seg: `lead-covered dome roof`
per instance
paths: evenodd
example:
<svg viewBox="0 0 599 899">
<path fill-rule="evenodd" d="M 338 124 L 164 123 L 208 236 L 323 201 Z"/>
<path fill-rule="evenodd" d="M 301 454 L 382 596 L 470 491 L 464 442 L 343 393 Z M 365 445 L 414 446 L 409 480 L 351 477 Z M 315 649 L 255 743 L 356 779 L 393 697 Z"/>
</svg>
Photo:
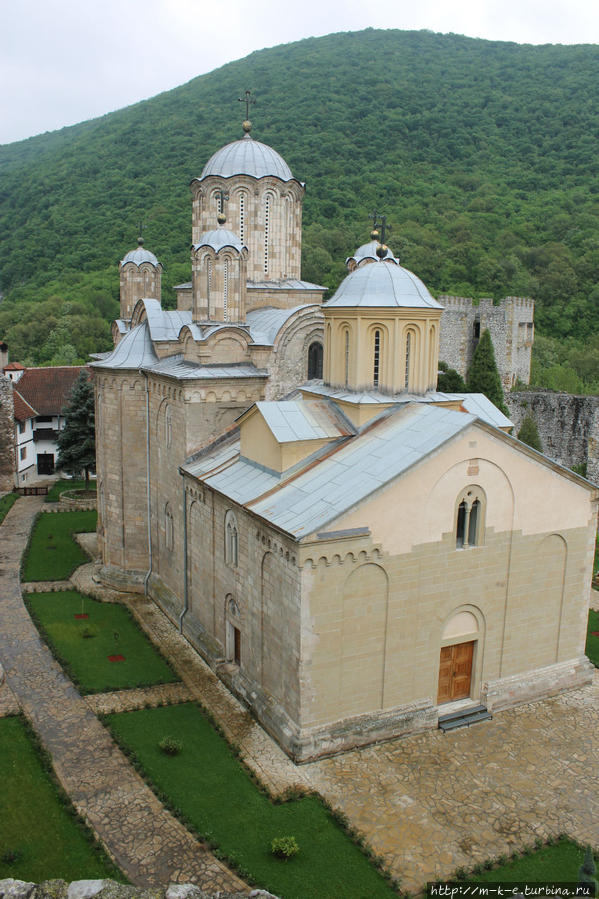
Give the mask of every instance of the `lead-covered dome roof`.
<svg viewBox="0 0 599 899">
<path fill-rule="evenodd" d="M 143 240 L 141 237 L 138 241 L 138 247 L 126 254 L 121 261 L 121 265 L 124 265 L 129 262 L 132 262 L 137 265 L 148 262 L 155 266 L 159 264 L 157 257 L 152 253 L 143 247 Z"/>
<path fill-rule="evenodd" d="M 274 149 L 254 139 L 247 133 L 243 138 L 226 145 L 213 154 L 204 167 L 200 179 L 213 175 L 220 176 L 225 178 L 244 174 L 256 178 L 271 176 L 277 177 L 284 181 L 295 180 L 291 170 L 283 158 Z"/>
<path fill-rule="evenodd" d="M 332 307 L 346 308 L 365 307 L 393 307 L 442 309 L 443 308 L 432 296 L 422 281 L 410 271 L 396 264 L 377 260 L 376 262 L 358 267 L 345 278 L 332 298 L 324 304 L 324 309 Z"/>
<path fill-rule="evenodd" d="M 243 245 L 239 237 L 231 231 L 222 227 L 205 232 L 201 235 L 198 242 L 194 246 L 195 251 L 204 246 L 210 246 L 217 253 L 225 247 L 230 247 L 240 252 L 243 250 Z"/>
<path fill-rule="evenodd" d="M 353 255 L 346 260 L 346 265 L 352 261 L 359 265 L 363 260 L 368 259 L 378 261 L 377 248 L 380 246 L 377 240 L 373 240 L 360 246 Z M 398 264 L 399 260 L 388 247 L 382 260 L 387 261 L 391 261 Z"/>
</svg>

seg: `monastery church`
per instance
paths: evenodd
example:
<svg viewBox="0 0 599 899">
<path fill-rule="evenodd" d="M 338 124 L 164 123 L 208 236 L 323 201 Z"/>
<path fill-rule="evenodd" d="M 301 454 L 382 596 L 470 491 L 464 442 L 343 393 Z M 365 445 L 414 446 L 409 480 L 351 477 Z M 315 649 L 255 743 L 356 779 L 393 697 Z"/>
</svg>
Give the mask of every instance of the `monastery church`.
<svg viewBox="0 0 599 899">
<path fill-rule="evenodd" d="M 442 306 L 374 233 L 348 260 L 349 273 L 332 298 L 323 304 L 324 287 L 300 279 L 303 185 L 276 151 L 253 138 L 249 121 L 243 137 L 216 151 L 192 184 L 191 282 L 177 286 L 177 310 L 161 309 L 161 262 L 142 245 L 125 256 L 120 265 L 121 318 L 113 325 L 115 348 L 95 360 L 100 577 L 108 585 L 149 595 L 293 759 L 299 762 L 362 744 L 436 727 L 440 716 L 472 712 L 480 716 L 590 682 L 593 668 L 583 653 L 596 528 L 597 491 L 590 483 L 509 436 L 511 422 L 482 395 L 436 392 Z"/>
</svg>

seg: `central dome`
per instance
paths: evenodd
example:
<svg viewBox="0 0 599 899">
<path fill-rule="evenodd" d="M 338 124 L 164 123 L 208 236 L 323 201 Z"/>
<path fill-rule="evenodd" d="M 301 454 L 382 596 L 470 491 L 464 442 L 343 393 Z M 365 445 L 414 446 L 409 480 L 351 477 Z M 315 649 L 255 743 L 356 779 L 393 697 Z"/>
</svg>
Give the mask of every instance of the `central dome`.
<svg viewBox="0 0 599 899">
<path fill-rule="evenodd" d="M 217 151 L 207 162 L 200 176 L 201 180 L 211 175 L 227 178 L 237 175 L 248 175 L 257 179 L 269 176 L 274 176 L 284 181 L 294 180 L 294 176 L 284 159 L 272 148 L 251 138 L 249 134 L 243 138 L 228 144 Z"/>
<path fill-rule="evenodd" d="M 432 296 L 422 281 L 410 271 L 396 264 L 377 261 L 357 268 L 345 278 L 332 298 L 325 304 L 325 308 L 330 307 L 352 308 L 357 307 L 384 307 L 427 308 L 441 309 L 442 307 Z"/>
</svg>

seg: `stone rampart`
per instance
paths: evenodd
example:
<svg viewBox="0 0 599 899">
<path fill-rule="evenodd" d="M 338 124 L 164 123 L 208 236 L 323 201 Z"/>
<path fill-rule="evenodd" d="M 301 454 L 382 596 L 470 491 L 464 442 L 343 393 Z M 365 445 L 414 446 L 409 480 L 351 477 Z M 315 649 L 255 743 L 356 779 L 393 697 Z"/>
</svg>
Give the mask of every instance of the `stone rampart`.
<svg viewBox="0 0 599 899">
<path fill-rule="evenodd" d="M 12 382 L 0 374 L 0 492 L 10 491 L 14 488 L 15 482 L 14 428 L 14 411 Z"/>
<path fill-rule="evenodd" d="M 263 890 L 255 889 L 248 891 L 232 893 L 220 891 L 216 893 L 207 892 L 192 884 L 170 884 L 164 887 L 154 887 L 147 889 L 118 883 L 109 879 L 97 880 L 82 880 L 69 883 L 62 880 L 49 880 L 38 884 L 12 879 L 0 880 L 0 899 L 251 899 L 278 899 L 272 894 Z"/>
<path fill-rule="evenodd" d="M 586 463 L 588 480 L 599 483 L 599 396 L 580 396 L 541 390 L 506 393 L 506 400 L 514 426 L 514 432 L 516 436 L 525 416 L 529 413 L 536 422 L 541 440 L 544 453 L 555 461 L 569 468 Z"/>
</svg>

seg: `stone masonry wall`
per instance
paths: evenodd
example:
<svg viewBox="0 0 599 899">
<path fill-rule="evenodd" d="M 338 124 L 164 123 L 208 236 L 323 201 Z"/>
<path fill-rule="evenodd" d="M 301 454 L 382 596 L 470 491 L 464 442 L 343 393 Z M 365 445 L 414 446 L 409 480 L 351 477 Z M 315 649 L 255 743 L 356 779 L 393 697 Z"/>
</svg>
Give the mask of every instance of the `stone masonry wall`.
<svg viewBox="0 0 599 899">
<path fill-rule="evenodd" d="M 441 325 L 439 358 L 465 377 L 478 341 L 477 333 L 482 334 L 485 329 L 489 329 L 494 347 L 497 364 L 505 391 L 511 389 L 517 380 L 529 384 L 532 343 L 534 338 L 534 302 L 529 298 L 511 297 L 504 298 L 496 306 L 491 299 L 482 299 L 476 303 L 470 298 L 439 296 L 438 300 L 444 307 Z"/>
<path fill-rule="evenodd" d="M 5 492 L 13 489 L 15 481 L 14 432 L 14 419 L 13 390 L 11 380 L 0 375 L 0 492 Z"/>
<path fill-rule="evenodd" d="M 209 893 L 192 884 L 174 884 L 148 889 L 122 884 L 108 879 L 98 880 L 80 880 L 69 883 L 62 880 L 49 880 L 37 884 L 10 878 L 0 881 L 0 899 L 251 899 L 258 899 L 277 899 L 273 894 L 259 889 L 234 893 L 227 892 Z"/>
<path fill-rule="evenodd" d="M 506 400 L 514 426 L 514 432 L 516 436 L 525 416 L 530 413 L 537 425 L 542 443 L 543 452 L 555 461 L 569 468 L 586 462 L 588 479 L 599 484 L 599 396 L 581 396 L 545 391 L 524 391 L 506 394 Z"/>
</svg>

